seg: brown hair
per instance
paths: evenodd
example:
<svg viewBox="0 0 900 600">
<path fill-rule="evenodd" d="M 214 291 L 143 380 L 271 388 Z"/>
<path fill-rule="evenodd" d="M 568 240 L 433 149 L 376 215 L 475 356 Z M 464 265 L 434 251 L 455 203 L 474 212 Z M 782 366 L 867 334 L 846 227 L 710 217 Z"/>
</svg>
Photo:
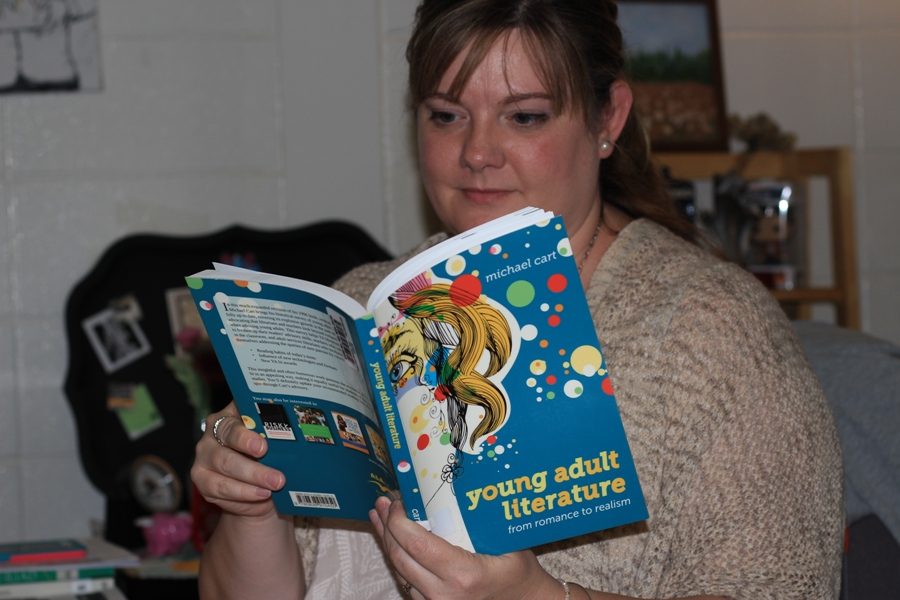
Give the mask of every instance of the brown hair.
<svg viewBox="0 0 900 600">
<path fill-rule="evenodd" d="M 624 58 L 622 34 L 617 24 L 617 6 L 613 0 L 424 0 L 417 9 L 414 30 L 406 50 L 409 67 L 409 102 L 413 109 L 437 90 L 440 79 L 452 62 L 465 48 L 469 50 L 448 92 L 451 97 L 458 97 L 473 72 L 496 41 L 518 31 L 544 85 L 553 98 L 558 113 L 568 109 L 582 111 L 586 123 L 593 127 L 600 123 L 609 102 L 612 83 L 623 78 Z M 603 161 L 600 176 L 601 198 L 633 217 L 647 217 L 692 242 L 697 239 L 696 227 L 680 214 L 668 194 L 658 171 L 651 161 L 648 141 L 633 109 L 611 155 Z"/>
</svg>

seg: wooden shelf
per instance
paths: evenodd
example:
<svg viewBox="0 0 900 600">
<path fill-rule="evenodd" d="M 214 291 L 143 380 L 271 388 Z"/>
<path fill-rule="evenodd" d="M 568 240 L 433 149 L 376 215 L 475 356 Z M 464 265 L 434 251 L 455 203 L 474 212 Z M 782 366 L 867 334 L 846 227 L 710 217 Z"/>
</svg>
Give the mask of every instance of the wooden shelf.
<svg viewBox="0 0 900 600">
<path fill-rule="evenodd" d="M 722 152 L 672 153 L 658 153 L 653 156 L 657 163 L 668 167 L 674 178 L 696 180 L 709 180 L 715 175 L 721 175 L 742 164 L 741 175 L 747 179 L 773 178 L 805 183 L 811 177 L 824 177 L 829 187 L 829 213 L 831 229 L 831 259 L 835 286 L 826 288 L 806 288 L 773 292 L 776 298 L 785 305 L 807 305 L 817 303 L 832 303 L 836 308 L 838 325 L 859 330 L 860 322 L 853 201 L 852 156 L 847 148 L 820 148 L 798 150 L 787 152 L 760 152 L 748 156 Z"/>
</svg>

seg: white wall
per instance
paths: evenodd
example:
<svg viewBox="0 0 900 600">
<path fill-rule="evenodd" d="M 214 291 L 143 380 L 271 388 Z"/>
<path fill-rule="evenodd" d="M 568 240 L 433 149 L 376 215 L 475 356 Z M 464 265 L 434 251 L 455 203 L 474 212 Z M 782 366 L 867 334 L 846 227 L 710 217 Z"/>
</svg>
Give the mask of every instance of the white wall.
<svg viewBox="0 0 900 600">
<path fill-rule="evenodd" d="M 403 105 L 405 68 L 402 55 L 415 0 L 356 2 L 277 0 L 101 0 L 100 13 L 105 89 L 100 94 L 0 97 L 0 488 L 0 540 L 87 534 L 90 519 L 102 517 L 102 499 L 82 475 L 71 414 L 60 389 L 67 362 L 62 319 L 65 295 L 112 241 L 132 232 L 198 233 L 241 222 L 261 227 L 283 227 L 326 218 L 344 218 L 360 223 L 394 252 L 402 250 L 426 233 Z M 845 144 L 856 149 L 857 213 L 864 328 L 900 343 L 900 238 L 895 231 L 900 225 L 900 121 L 895 114 L 900 92 L 896 61 L 900 53 L 900 4 L 893 0 L 719 0 L 728 107 L 743 114 L 766 110 L 786 129 L 797 132 L 801 146 Z"/>
</svg>

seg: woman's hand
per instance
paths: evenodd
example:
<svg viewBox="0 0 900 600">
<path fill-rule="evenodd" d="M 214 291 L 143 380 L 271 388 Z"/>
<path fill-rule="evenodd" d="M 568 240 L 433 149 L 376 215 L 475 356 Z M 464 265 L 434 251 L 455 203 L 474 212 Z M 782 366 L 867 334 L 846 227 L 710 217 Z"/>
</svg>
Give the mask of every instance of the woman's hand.
<svg viewBox="0 0 900 600">
<path fill-rule="evenodd" d="M 439 598 L 472 600 L 481 598 L 550 599 L 563 597 L 562 585 L 542 568 L 531 551 L 523 551 L 497 556 L 474 554 L 450 544 L 407 518 L 402 502 L 382 497 L 377 500 L 374 508 L 370 513 L 370 518 L 382 542 L 385 553 L 402 579 L 411 586 L 409 591 L 413 598 Z"/>
<path fill-rule="evenodd" d="M 305 592 L 302 570 L 292 520 L 276 513 L 271 493 L 284 485 L 285 479 L 283 473 L 260 464 L 257 459 L 267 452 L 266 440 L 246 428 L 235 406 L 232 402 L 221 412 L 210 415 L 206 420 L 206 431 L 197 444 L 191 476 L 195 486 L 206 500 L 221 507 L 223 511 L 213 534 L 202 553 L 199 583 L 200 597 L 221 599 L 236 598 L 301 598 Z"/>
<path fill-rule="evenodd" d="M 259 463 L 257 459 L 267 452 L 266 440 L 245 427 L 233 402 L 220 412 L 212 414 L 206 418 L 206 431 L 196 446 L 195 460 L 191 470 L 192 482 L 208 502 L 218 505 L 224 511 L 235 515 L 257 517 L 275 515 L 275 509 L 270 494 L 284 485 L 285 479 L 282 473 Z M 215 424 L 222 417 L 216 429 L 219 441 L 213 435 Z"/>
</svg>

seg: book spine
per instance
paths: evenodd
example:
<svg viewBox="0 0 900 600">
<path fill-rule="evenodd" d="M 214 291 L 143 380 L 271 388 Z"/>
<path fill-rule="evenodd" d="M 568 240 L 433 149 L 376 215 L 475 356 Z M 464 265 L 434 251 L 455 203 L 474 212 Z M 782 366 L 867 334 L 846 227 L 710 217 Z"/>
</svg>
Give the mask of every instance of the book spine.
<svg viewBox="0 0 900 600">
<path fill-rule="evenodd" d="M 54 540 L 5 544 L 0 545 L 0 564 L 14 565 L 29 564 L 54 561 L 75 560 L 86 557 L 87 552 L 83 545 L 75 540 L 64 539 L 62 540 Z"/>
<path fill-rule="evenodd" d="M 376 340 L 374 344 L 360 343 L 375 407 L 380 421 L 400 493 L 409 518 L 430 529 L 422 497 L 417 491 L 419 487 L 409 450 L 406 441 L 392 388 L 387 378 L 387 368 L 381 349 L 380 341 Z M 370 332 L 375 325 L 373 318 L 359 319 L 356 323 L 358 336 L 361 341 L 371 339 Z"/>
<path fill-rule="evenodd" d="M 69 594 L 89 594 L 115 588 L 115 583 L 112 577 L 90 579 L 82 579 L 70 581 L 51 581 L 15 584 L 11 584 L 0 586 L 0 599 L 27 598 L 49 598 Z"/>
<path fill-rule="evenodd" d="M 65 568 L 23 571 L 8 571 L 0 572 L 0 585 L 56 581 L 67 581 L 81 579 L 112 578 L 115 574 L 115 569 L 111 567 L 105 568 Z"/>
</svg>

